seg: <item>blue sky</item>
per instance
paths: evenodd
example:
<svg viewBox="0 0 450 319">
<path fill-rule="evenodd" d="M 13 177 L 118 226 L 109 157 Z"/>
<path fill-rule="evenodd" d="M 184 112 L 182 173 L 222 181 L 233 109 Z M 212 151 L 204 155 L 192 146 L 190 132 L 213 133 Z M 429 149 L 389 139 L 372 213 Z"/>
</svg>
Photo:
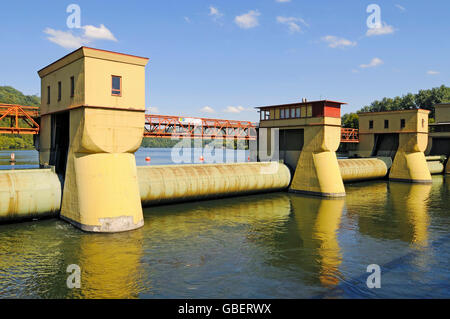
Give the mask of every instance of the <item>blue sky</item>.
<svg viewBox="0 0 450 319">
<path fill-rule="evenodd" d="M 158 1 L 17 1 L 2 2 L 0 14 L 0 34 L 2 46 L 0 53 L 0 85 L 11 85 L 27 94 L 39 94 L 41 85 L 36 71 L 75 49 L 80 43 L 92 47 L 149 57 L 150 61 L 146 71 L 146 107 L 159 114 L 253 120 L 257 120 L 256 106 L 297 102 L 304 98 L 311 100 L 323 98 L 347 102 L 343 112 L 355 111 L 376 99 L 404 94 L 449 83 L 450 69 L 450 24 L 448 16 L 450 12 L 450 0 L 422 1 L 402 0 L 384 1 L 286 0 Z M 65 10 L 72 2 L 81 8 L 81 29 L 69 29 L 66 23 L 69 14 Z M 368 4 L 377 4 L 381 10 L 381 26 L 376 31 L 368 28 L 366 21 L 370 14 L 366 11 Z"/>
</svg>

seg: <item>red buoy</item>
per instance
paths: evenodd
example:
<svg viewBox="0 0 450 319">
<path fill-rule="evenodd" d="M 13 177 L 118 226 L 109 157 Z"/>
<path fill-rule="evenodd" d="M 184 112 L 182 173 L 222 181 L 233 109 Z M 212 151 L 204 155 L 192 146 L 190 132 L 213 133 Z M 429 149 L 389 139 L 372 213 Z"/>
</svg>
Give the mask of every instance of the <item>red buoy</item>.
<svg viewBox="0 0 450 319">
<path fill-rule="evenodd" d="M 151 160 L 151 158 L 150 157 L 146 157 L 145 160 L 146 162 L 150 162 Z"/>
<path fill-rule="evenodd" d="M 199 159 L 201 159 L 199 160 L 203 162 L 204 161 L 204 157 L 202 156 L 201 155 Z"/>
</svg>

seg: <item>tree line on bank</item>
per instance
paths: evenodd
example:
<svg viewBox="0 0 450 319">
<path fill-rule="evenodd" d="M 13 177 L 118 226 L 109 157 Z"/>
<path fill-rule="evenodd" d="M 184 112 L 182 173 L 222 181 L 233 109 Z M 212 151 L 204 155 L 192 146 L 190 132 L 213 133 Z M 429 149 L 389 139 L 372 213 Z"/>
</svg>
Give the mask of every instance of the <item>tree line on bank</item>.
<svg viewBox="0 0 450 319">
<path fill-rule="evenodd" d="M 359 128 L 358 121 L 358 113 L 367 112 L 376 112 L 402 110 L 415 109 L 420 108 L 430 110 L 429 118 L 430 123 L 434 123 L 434 105 L 441 103 L 445 103 L 450 102 L 450 87 L 444 85 L 426 90 L 421 90 L 416 94 L 409 93 L 405 95 L 392 98 L 384 98 L 381 100 L 376 100 L 369 105 L 365 106 L 355 113 L 347 113 L 342 116 L 342 126 L 348 128 Z"/>
<path fill-rule="evenodd" d="M 355 113 L 347 113 L 342 116 L 342 126 L 349 128 L 359 128 L 358 121 L 358 113 L 365 112 L 375 112 L 412 109 L 421 108 L 430 110 L 430 122 L 434 122 L 434 104 L 450 102 L 450 87 L 443 85 L 442 86 L 426 90 L 421 90 L 416 94 L 409 93 L 405 95 L 392 98 L 385 98 L 373 102 L 369 105 L 365 106 Z M 10 86 L 0 86 L 0 103 L 9 104 L 16 104 L 28 106 L 40 106 L 40 97 L 33 95 L 25 95 L 21 92 Z M 0 134 L 0 150 L 11 149 L 33 149 L 33 137 L 30 135 L 20 135 Z M 171 139 L 159 138 L 144 138 L 141 146 L 152 148 L 166 148 L 175 146 L 180 141 Z M 8 119 L 0 120 L 0 126 L 9 126 Z M 203 145 L 211 142 L 209 141 L 203 141 Z M 232 147 L 237 148 L 236 141 Z M 219 140 L 213 143 L 221 143 Z M 224 143 L 223 147 L 228 147 Z"/>
</svg>

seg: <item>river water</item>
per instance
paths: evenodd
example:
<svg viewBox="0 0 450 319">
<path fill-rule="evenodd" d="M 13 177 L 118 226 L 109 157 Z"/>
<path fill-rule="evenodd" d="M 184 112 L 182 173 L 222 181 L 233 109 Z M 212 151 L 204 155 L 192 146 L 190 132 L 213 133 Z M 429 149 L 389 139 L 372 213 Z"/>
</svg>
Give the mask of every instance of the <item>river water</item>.
<svg viewBox="0 0 450 319">
<path fill-rule="evenodd" d="M 154 207 L 144 210 L 145 226 L 139 230 L 116 234 L 93 234 L 85 233 L 58 219 L 53 219 L 0 226 L 0 298 L 298 298 L 450 298 L 450 200 L 450 176 L 433 176 L 433 185 L 416 185 L 383 181 L 360 182 L 346 185 L 347 198 L 330 200 L 291 194 L 283 192 Z M 137 165 L 153 165 L 170 163 L 170 150 L 156 149 L 140 149 L 137 154 Z M 16 169 L 37 167 L 37 151 L 16 151 Z M 81 289 L 68 289 L 66 283 L 68 275 L 67 268 L 71 263 L 81 267 Z M 372 264 L 380 265 L 381 272 L 381 288 L 368 289 L 366 282 L 369 273 L 366 268 Z M 0 152 L 0 169 L 9 169 L 9 152 Z M 144 162 L 147 156 L 151 157 L 151 164 Z"/>
</svg>

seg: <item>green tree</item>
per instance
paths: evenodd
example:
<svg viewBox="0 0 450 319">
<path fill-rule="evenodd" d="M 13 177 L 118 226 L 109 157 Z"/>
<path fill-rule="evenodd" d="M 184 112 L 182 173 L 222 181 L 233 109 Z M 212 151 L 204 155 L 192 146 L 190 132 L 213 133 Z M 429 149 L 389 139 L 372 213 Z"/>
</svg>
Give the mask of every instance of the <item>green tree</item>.
<svg viewBox="0 0 450 319">
<path fill-rule="evenodd" d="M 426 90 L 421 90 L 416 94 L 409 93 L 405 95 L 392 98 L 385 97 L 380 101 L 376 100 L 369 105 L 362 108 L 358 112 L 376 112 L 389 111 L 413 109 L 420 108 L 430 110 L 430 120 L 434 118 L 434 105 L 441 103 L 450 102 L 450 87 L 442 86 Z"/>
<path fill-rule="evenodd" d="M 349 128 L 359 128 L 359 118 L 357 113 L 347 113 L 342 116 L 342 127 Z"/>
</svg>

